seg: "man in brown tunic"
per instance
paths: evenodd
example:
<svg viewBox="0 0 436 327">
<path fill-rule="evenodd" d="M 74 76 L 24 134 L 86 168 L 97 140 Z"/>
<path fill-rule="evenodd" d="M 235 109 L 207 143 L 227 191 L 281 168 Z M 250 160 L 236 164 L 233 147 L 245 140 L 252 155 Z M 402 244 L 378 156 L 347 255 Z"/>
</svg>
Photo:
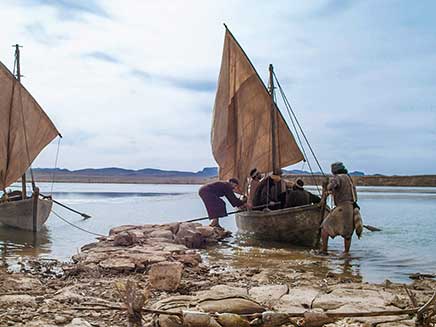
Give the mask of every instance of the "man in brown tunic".
<svg viewBox="0 0 436 327">
<path fill-rule="evenodd" d="M 211 222 L 210 226 L 215 227 L 220 227 L 218 218 L 221 217 L 227 216 L 226 206 L 224 201 L 221 199 L 224 195 L 233 207 L 245 207 L 244 202 L 239 199 L 235 196 L 234 192 L 240 192 L 239 182 L 236 178 L 231 178 L 228 182 L 222 181 L 213 182 L 202 186 L 199 190 L 199 195 L 203 201 L 205 206 L 208 213 L 209 218 Z"/>
<path fill-rule="evenodd" d="M 331 165 L 331 169 L 333 176 L 328 185 L 327 189 L 333 196 L 335 207 L 324 220 L 321 226 L 322 228 L 321 234 L 322 240 L 322 252 L 327 254 L 328 246 L 328 240 L 329 236 L 333 238 L 338 235 L 342 236 L 344 239 L 344 252 L 348 254 L 351 244 L 351 240 L 354 229 L 354 220 L 353 218 L 354 204 L 357 199 L 357 192 L 345 166 L 340 162 L 336 162 Z"/>
<path fill-rule="evenodd" d="M 251 170 L 250 175 L 251 178 L 248 191 L 248 198 L 247 203 L 251 206 L 253 206 L 253 202 L 256 191 L 262 178 L 261 173 L 256 170 L 258 169 L 255 168 Z"/>
</svg>

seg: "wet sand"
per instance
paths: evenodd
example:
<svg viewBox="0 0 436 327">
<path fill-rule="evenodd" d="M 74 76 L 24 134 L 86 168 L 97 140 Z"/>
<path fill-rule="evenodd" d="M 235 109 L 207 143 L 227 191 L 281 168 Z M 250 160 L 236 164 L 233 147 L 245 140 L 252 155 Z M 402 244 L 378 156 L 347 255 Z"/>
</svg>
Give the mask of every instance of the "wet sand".
<svg viewBox="0 0 436 327">
<path fill-rule="evenodd" d="M 167 224 L 157 225 L 122 226 L 111 230 L 108 236 L 95 243 L 84 246 L 81 252 L 75 255 L 72 263 L 63 263 L 53 260 L 40 260 L 21 262 L 12 267 L 0 267 L 0 326 L 127 326 L 128 316 L 125 310 L 113 309 L 123 305 L 118 287 L 128 280 L 133 282 L 137 292 L 146 294 L 146 307 L 162 310 L 181 310 L 208 311 L 205 302 L 223 305 L 229 310 L 258 309 L 282 312 L 352 313 L 367 311 L 400 310 L 414 307 L 403 285 L 386 281 L 381 284 L 363 283 L 358 275 L 346 272 L 337 275 L 325 267 L 325 258 L 314 254 L 286 260 L 279 250 L 266 250 L 250 256 L 250 262 L 244 262 L 244 256 L 237 262 L 231 261 L 232 256 L 226 256 L 226 232 L 196 224 Z M 343 318 L 324 326 L 415 326 L 415 316 L 401 315 L 397 316 Z M 436 286 L 436 282 L 432 279 L 422 278 L 411 282 L 408 286 L 420 307 L 430 299 Z M 182 326 L 165 315 L 144 314 L 144 326 Z M 288 324 L 257 321 L 259 326 L 293 326 Z M 398 320 L 403 320 L 390 323 L 375 324 L 382 321 Z M 302 318 L 294 318 L 294 322 L 303 322 Z M 220 326 L 232 326 L 222 321 Z"/>
</svg>

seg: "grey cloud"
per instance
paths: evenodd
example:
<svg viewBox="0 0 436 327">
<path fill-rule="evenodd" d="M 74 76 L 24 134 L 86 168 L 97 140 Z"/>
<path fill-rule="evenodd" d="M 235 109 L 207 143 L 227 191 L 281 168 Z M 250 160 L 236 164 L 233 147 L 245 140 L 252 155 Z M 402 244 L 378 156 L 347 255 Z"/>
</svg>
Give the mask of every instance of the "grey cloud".
<svg viewBox="0 0 436 327">
<path fill-rule="evenodd" d="M 42 43 L 49 46 L 52 46 L 63 40 L 66 40 L 66 37 L 61 35 L 50 33 L 47 30 L 43 24 L 39 23 L 33 23 L 35 24 L 31 24 L 24 26 L 26 33 L 30 35 L 33 39 L 40 43 Z"/>
<path fill-rule="evenodd" d="M 129 72 L 132 76 L 138 78 L 147 83 L 152 82 L 158 82 L 162 83 L 169 84 L 177 88 L 197 92 L 212 92 L 216 90 L 216 82 L 211 80 L 203 79 L 190 79 L 171 76 L 166 76 L 155 74 L 151 74 L 145 71 L 138 69 L 133 69 Z"/>
<path fill-rule="evenodd" d="M 108 13 L 99 5 L 98 1 L 94 0 L 22 0 L 20 1 L 26 5 L 35 6 L 47 6 L 55 8 L 62 19 L 77 19 L 80 15 L 85 14 L 91 14 L 102 17 L 109 17 Z"/>
<path fill-rule="evenodd" d="M 110 63 L 119 64 L 122 62 L 117 58 L 116 57 L 105 52 L 99 51 L 94 51 L 96 52 L 92 52 L 84 54 L 84 57 L 92 58 L 98 60 Z"/>
</svg>

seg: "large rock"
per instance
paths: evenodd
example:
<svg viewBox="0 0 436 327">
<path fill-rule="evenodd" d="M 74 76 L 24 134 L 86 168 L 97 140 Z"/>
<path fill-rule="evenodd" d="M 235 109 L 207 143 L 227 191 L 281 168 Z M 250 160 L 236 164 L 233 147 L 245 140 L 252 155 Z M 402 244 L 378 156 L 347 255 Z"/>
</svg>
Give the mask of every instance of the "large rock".
<svg viewBox="0 0 436 327">
<path fill-rule="evenodd" d="M 263 304 L 272 304 L 278 301 L 283 296 L 288 293 L 289 289 L 287 285 L 268 285 L 266 286 L 254 287 L 249 290 L 249 296 L 259 302 Z"/>
<path fill-rule="evenodd" d="M 152 265 L 149 271 L 149 280 L 152 287 L 158 290 L 171 291 L 175 291 L 180 285 L 183 269 L 183 265 L 178 262 L 170 262 L 169 261 L 157 263 Z"/>
<path fill-rule="evenodd" d="M 129 231 L 125 231 L 116 234 L 113 242 L 114 246 L 130 246 L 138 242 L 137 238 L 135 234 L 136 233 L 130 233 Z"/>
<path fill-rule="evenodd" d="M 189 225 L 182 224 L 179 226 L 179 230 L 175 237 L 176 243 L 183 244 L 189 248 L 201 248 L 205 246 L 207 242 L 206 243 L 206 238 L 202 236 L 201 232 L 196 231 L 195 227 L 193 227 Z"/>
</svg>

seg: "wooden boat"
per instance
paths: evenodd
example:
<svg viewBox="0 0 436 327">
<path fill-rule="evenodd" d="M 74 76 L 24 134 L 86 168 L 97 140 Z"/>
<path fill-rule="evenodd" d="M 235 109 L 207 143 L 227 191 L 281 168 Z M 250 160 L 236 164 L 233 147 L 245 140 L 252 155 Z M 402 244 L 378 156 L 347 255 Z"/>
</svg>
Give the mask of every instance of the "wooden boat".
<svg viewBox="0 0 436 327">
<path fill-rule="evenodd" d="M 249 172 L 254 168 L 267 175 L 281 175 L 281 168 L 306 160 L 286 122 L 279 110 L 275 101 L 274 86 L 275 77 L 272 64 L 269 68 L 269 90 L 264 84 L 247 56 L 226 26 L 223 54 L 214 108 L 212 130 L 211 135 L 213 155 L 219 166 L 219 179 L 226 180 L 236 176 L 245 188 Z M 236 221 L 239 232 L 251 235 L 257 239 L 279 241 L 311 247 L 317 247 L 320 239 L 320 225 L 324 217 L 323 211 L 319 205 L 308 205 L 299 207 L 261 211 L 248 211 L 236 214 Z"/>
<path fill-rule="evenodd" d="M 308 247 L 315 248 L 319 246 L 320 234 L 320 225 L 323 219 L 320 212 L 320 207 L 317 203 L 303 206 L 276 210 L 260 211 L 252 210 L 236 214 L 236 223 L 239 231 L 260 240 L 284 242 Z"/>
<path fill-rule="evenodd" d="M 50 213 L 52 205 L 51 199 L 40 197 L 39 189 L 36 185 L 31 168 L 32 163 L 46 145 L 58 136 L 61 136 L 50 119 L 29 92 L 21 85 L 20 58 L 19 45 L 15 45 L 15 59 L 16 77 L 0 61 L 0 117 L 2 117 L 0 121 L 0 188 L 3 192 L 0 202 L 0 223 L 17 228 L 38 232 L 46 221 Z M 7 192 L 6 188 L 21 178 L 22 192 Z M 26 173 L 29 169 L 32 180 L 32 196 L 28 197 L 26 187 Z"/>
<path fill-rule="evenodd" d="M 41 228 L 47 220 L 52 208 L 52 201 L 49 199 L 45 199 L 37 198 L 37 208 L 35 226 L 34 225 L 33 217 L 34 203 L 34 198 L 28 198 L 28 199 L 17 201 L 12 201 L 0 204 L 0 220 L 2 224 L 9 226 L 32 231 L 40 231 Z"/>
</svg>

